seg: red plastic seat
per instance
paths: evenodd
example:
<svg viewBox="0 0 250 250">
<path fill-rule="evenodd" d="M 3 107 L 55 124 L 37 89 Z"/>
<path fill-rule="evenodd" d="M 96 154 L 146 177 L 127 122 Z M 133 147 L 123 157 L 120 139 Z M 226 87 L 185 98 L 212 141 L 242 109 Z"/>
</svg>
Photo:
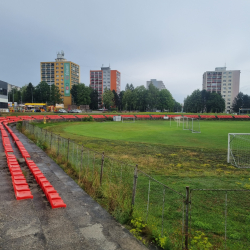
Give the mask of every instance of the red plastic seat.
<svg viewBox="0 0 250 250">
<path fill-rule="evenodd" d="M 16 191 L 15 194 L 17 200 L 28 199 L 33 199 L 33 194 L 32 196 L 31 191 Z"/>
<path fill-rule="evenodd" d="M 66 207 L 66 205 L 61 198 L 57 198 L 59 199 L 53 199 L 50 203 L 53 210 L 55 208 Z"/>
</svg>

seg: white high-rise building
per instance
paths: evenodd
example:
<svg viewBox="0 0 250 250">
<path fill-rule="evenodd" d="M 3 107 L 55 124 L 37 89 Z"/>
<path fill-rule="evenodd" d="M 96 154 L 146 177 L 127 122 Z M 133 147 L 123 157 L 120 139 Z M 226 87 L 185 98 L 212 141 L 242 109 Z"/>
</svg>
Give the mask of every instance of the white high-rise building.
<svg viewBox="0 0 250 250">
<path fill-rule="evenodd" d="M 226 67 L 218 67 L 213 71 L 206 71 L 203 75 L 203 82 L 202 89 L 204 89 L 211 92 L 216 92 L 221 94 L 225 101 L 225 112 L 230 112 L 232 108 L 232 104 L 234 99 L 238 94 L 239 93 L 240 81 L 240 70 L 226 70 Z"/>
<path fill-rule="evenodd" d="M 151 80 L 146 82 L 146 86 L 148 90 L 148 88 L 150 83 L 152 83 L 155 87 L 159 89 L 159 90 L 166 89 L 165 85 L 164 85 L 163 81 L 158 81 L 155 79 L 151 79 Z"/>
</svg>

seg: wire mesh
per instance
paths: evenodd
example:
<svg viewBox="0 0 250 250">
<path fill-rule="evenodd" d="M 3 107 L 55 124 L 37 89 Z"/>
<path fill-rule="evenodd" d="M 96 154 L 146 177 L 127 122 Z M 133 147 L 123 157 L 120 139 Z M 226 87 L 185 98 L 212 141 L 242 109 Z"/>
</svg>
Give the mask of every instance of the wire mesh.
<svg viewBox="0 0 250 250">
<path fill-rule="evenodd" d="M 204 232 L 215 249 L 230 249 L 234 250 L 239 249 L 248 249 L 250 242 L 250 224 L 249 226 L 250 218 L 250 191 L 244 190 L 192 190 L 191 195 L 191 206 L 190 221 L 191 235 L 194 236 L 196 231 Z"/>
<path fill-rule="evenodd" d="M 175 249 L 181 249 L 183 241 L 183 218 L 184 214 L 183 199 L 184 197 L 151 178 L 147 175 L 140 171 L 139 170 L 138 174 L 136 194 L 134 210 L 134 216 L 142 218 L 152 230 L 154 235 L 162 238 L 166 237 L 171 240 Z"/>
</svg>

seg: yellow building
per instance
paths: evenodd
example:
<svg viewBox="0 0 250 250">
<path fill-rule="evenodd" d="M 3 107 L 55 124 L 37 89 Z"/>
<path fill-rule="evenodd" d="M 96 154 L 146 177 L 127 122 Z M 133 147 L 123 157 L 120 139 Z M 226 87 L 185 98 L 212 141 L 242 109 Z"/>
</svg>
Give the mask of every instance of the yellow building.
<svg viewBox="0 0 250 250">
<path fill-rule="evenodd" d="M 46 82 L 50 85 L 54 84 L 59 88 L 63 101 L 65 108 L 72 104 L 72 100 L 70 92 L 71 89 L 74 84 L 79 84 L 80 82 L 80 66 L 70 61 L 67 61 L 64 57 L 64 53 L 62 50 L 61 53 L 57 53 L 57 57 L 54 62 L 42 62 L 40 63 L 40 67 L 41 81 L 45 81 Z"/>
</svg>

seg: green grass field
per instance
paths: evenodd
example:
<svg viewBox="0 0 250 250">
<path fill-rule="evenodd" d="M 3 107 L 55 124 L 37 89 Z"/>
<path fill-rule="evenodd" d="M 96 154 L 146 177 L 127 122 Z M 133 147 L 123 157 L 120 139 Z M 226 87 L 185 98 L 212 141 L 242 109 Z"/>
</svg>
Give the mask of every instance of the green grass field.
<svg viewBox="0 0 250 250">
<path fill-rule="evenodd" d="M 226 163 L 228 133 L 250 133 L 250 123 L 246 121 L 200 121 L 201 133 L 195 134 L 176 126 L 176 122 L 172 121 L 171 126 L 169 121 L 137 121 L 133 123 L 107 122 L 70 122 L 37 124 L 41 127 L 82 144 L 86 147 L 106 154 L 116 159 L 133 165 L 138 164 L 141 169 L 166 185 L 185 195 L 185 187 L 188 186 L 192 189 L 235 189 L 250 190 L 250 169 L 238 169 Z M 192 233 L 198 230 L 204 232 L 208 237 L 214 248 L 198 248 L 195 244 L 192 249 L 225 249 L 224 243 L 225 213 L 225 192 L 197 191 L 192 191 L 192 219 L 190 223 Z M 227 249 L 245 249 L 250 244 L 249 221 L 250 192 L 237 193 L 231 192 L 228 196 L 228 220 Z M 179 233 L 173 230 L 180 227 L 182 212 L 182 200 L 170 191 L 166 191 L 166 204 L 165 211 L 168 218 L 164 223 L 164 229 L 174 243 L 177 236 L 172 236 Z M 162 187 L 156 183 L 151 182 L 151 189 L 152 196 L 150 200 L 148 225 L 152 228 L 157 227 L 157 232 L 161 232 Z M 140 175 L 138 179 L 137 206 L 137 215 L 146 218 L 146 206 L 149 179 Z M 180 249 L 176 241 L 175 245 L 172 249 Z"/>
<path fill-rule="evenodd" d="M 228 133 L 250 133 L 250 126 L 248 122 L 240 121 L 200 121 L 200 125 L 201 133 L 191 133 L 190 131 L 182 130 L 182 123 L 181 127 L 177 127 L 175 122 L 172 121 L 170 126 L 170 122 L 162 121 L 137 121 L 134 123 L 128 123 L 112 122 L 73 124 L 64 128 L 65 133 L 83 136 L 99 138 L 111 140 L 119 140 L 133 142 L 138 142 L 179 146 L 187 147 L 202 148 L 223 149 L 227 149 L 227 137 Z"/>
</svg>

